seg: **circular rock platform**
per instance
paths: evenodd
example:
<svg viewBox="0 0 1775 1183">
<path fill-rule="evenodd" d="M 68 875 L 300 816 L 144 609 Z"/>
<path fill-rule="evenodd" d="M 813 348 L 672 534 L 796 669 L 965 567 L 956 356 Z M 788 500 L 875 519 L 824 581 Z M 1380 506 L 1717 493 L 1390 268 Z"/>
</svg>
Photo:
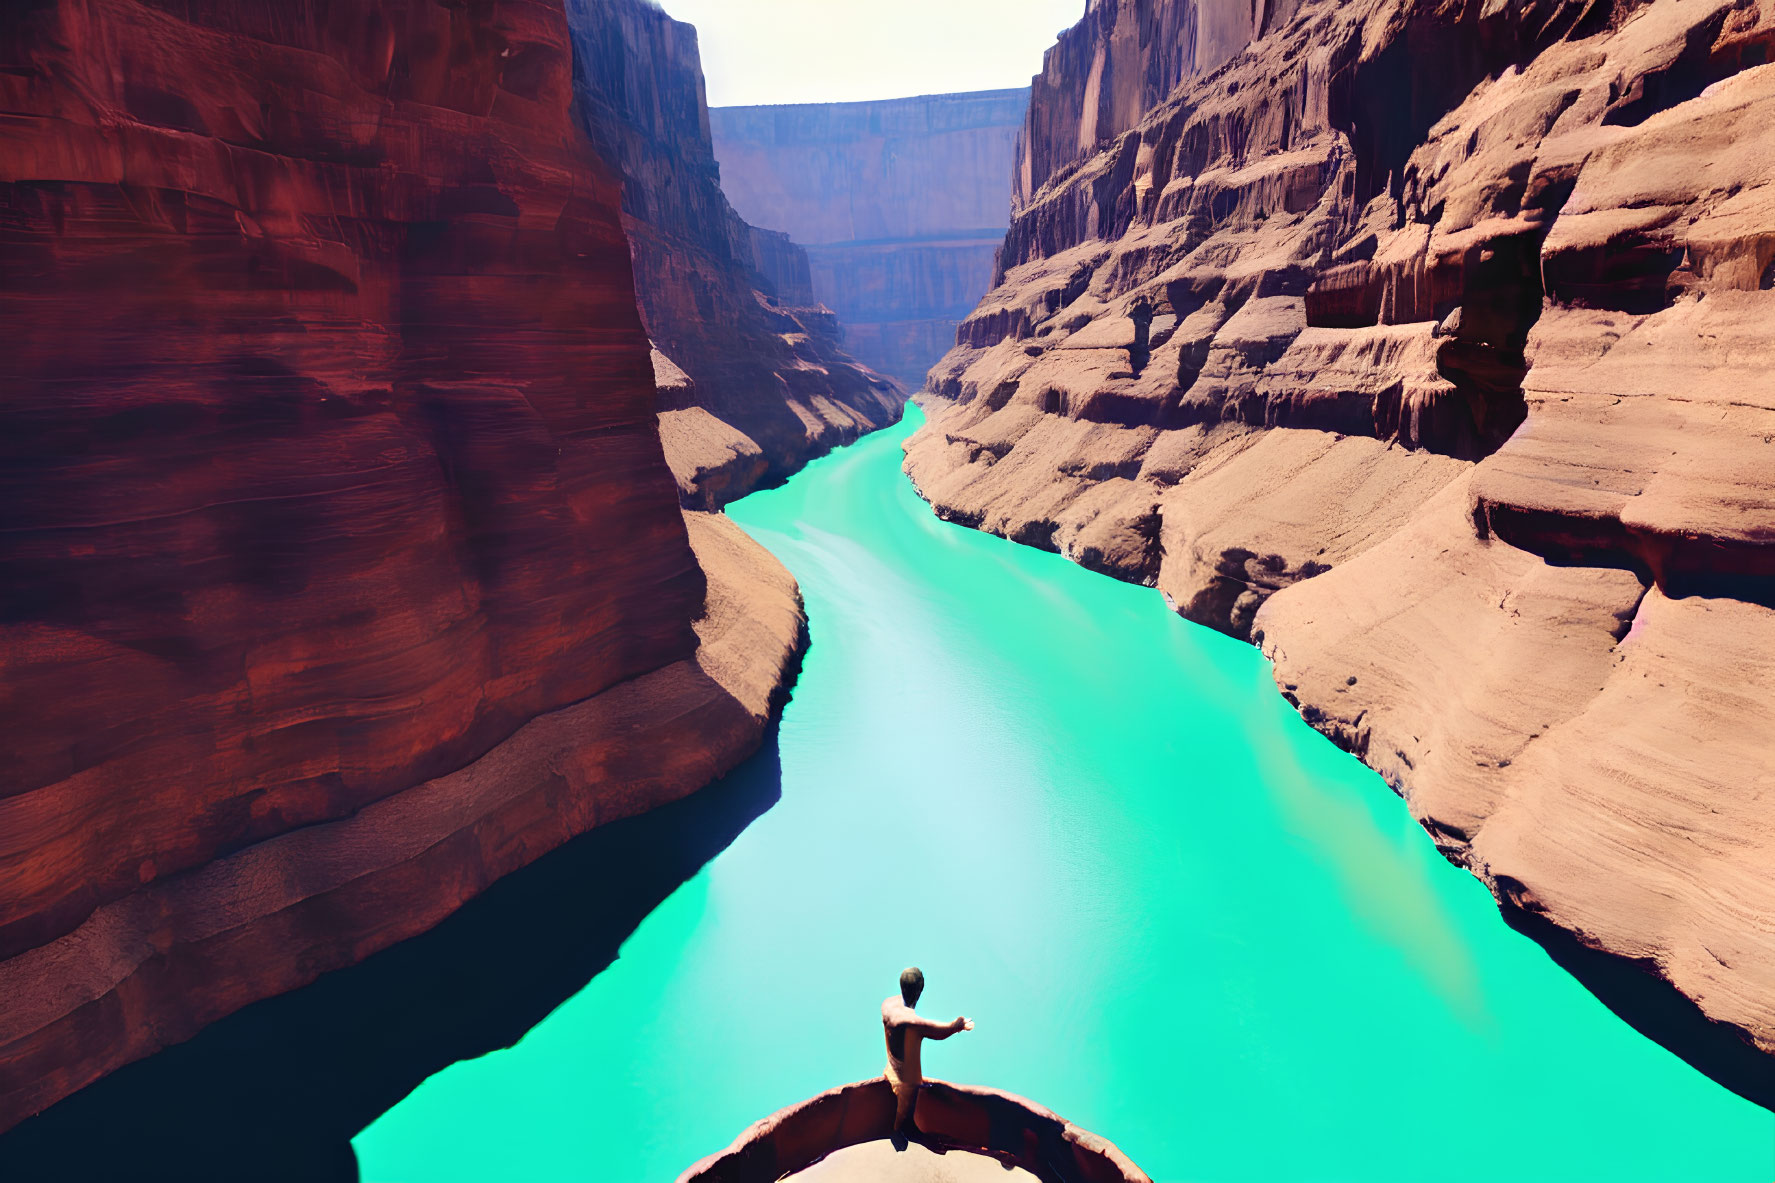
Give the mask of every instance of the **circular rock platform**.
<svg viewBox="0 0 1775 1183">
<path fill-rule="evenodd" d="M 1147 1176 L 1111 1143 L 1081 1129 L 1028 1100 L 1002 1091 L 932 1081 L 921 1094 L 916 1117 L 923 1137 L 903 1146 L 891 1140 L 895 1098 L 884 1077 L 835 1088 L 756 1123 L 727 1149 L 696 1164 L 679 1177 L 678 1183 L 772 1183 L 791 1176 L 806 1183 L 973 1183 L 990 1178 L 1005 1183 L 1151 1183 Z"/>
<path fill-rule="evenodd" d="M 788 1183 L 1038 1183 L 1036 1175 L 991 1156 L 959 1149 L 932 1148 L 915 1141 L 880 1139 L 836 1150 L 813 1165 L 788 1176 Z"/>
</svg>

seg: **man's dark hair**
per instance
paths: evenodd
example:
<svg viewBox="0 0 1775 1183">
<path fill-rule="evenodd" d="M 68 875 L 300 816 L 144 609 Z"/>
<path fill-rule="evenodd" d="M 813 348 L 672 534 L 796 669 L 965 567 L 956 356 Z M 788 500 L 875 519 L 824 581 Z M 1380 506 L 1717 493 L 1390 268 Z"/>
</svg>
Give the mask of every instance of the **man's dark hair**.
<svg viewBox="0 0 1775 1183">
<path fill-rule="evenodd" d="M 923 972 L 918 967 L 909 967 L 900 974 L 900 989 L 903 1000 L 908 1006 L 915 1005 L 922 993 L 925 984 Z"/>
</svg>

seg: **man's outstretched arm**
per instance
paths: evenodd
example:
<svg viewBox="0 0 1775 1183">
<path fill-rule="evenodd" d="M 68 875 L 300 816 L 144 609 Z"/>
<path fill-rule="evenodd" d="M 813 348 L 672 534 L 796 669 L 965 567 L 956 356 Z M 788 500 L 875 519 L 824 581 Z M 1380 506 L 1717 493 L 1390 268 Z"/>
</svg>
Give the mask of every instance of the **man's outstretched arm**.
<svg viewBox="0 0 1775 1183">
<path fill-rule="evenodd" d="M 950 1023 L 938 1023 L 928 1020 L 920 1019 L 915 1023 L 910 1025 L 926 1039 L 943 1040 L 957 1033 L 974 1029 L 974 1023 L 970 1018 L 958 1017 Z"/>
</svg>

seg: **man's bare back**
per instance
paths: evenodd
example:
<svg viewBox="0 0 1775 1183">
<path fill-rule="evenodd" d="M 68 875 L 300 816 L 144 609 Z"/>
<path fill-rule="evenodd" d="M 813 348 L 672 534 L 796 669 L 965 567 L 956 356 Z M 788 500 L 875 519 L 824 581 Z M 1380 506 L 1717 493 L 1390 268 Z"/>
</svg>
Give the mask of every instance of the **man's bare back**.
<svg viewBox="0 0 1775 1183">
<path fill-rule="evenodd" d="M 915 1118 L 917 1091 L 923 1083 L 921 1056 L 921 1046 L 924 1039 L 944 1040 L 959 1032 L 974 1029 L 972 1020 L 961 1016 L 948 1023 L 939 1023 L 923 1018 L 913 1009 L 923 989 L 923 974 L 914 967 L 901 974 L 901 994 L 884 999 L 881 1011 L 888 1057 L 887 1077 L 896 1097 L 895 1130 L 906 1133 Z"/>
</svg>

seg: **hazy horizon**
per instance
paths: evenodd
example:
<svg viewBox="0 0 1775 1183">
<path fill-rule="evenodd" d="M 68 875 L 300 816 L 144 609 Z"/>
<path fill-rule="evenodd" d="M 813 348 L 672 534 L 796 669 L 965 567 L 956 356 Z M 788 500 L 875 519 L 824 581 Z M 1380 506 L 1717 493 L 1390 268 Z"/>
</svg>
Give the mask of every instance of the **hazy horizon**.
<svg viewBox="0 0 1775 1183">
<path fill-rule="evenodd" d="M 865 101 L 925 94 L 988 90 L 1026 86 L 1040 69 L 1042 55 L 1061 31 L 1079 20 L 1086 0 L 900 0 L 891 6 L 864 0 L 659 0 L 671 17 L 696 25 L 711 107 L 793 103 Z"/>
</svg>

